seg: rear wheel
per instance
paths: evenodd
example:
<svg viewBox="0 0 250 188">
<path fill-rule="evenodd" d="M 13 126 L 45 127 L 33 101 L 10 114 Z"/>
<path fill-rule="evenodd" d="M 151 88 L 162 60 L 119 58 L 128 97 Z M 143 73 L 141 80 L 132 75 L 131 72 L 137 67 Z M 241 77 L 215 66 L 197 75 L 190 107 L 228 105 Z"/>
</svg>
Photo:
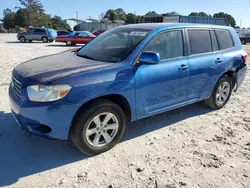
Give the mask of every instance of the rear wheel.
<svg viewBox="0 0 250 188">
<path fill-rule="evenodd" d="M 70 137 L 73 142 L 78 149 L 82 152 L 86 154 L 92 155 L 101 153 L 106 151 L 112 148 L 119 142 L 123 135 L 125 130 L 125 116 L 123 110 L 116 104 L 108 100 L 97 100 L 87 107 L 80 111 L 74 121 L 70 130 Z"/>
<path fill-rule="evenodd" d="M 48 38 L 47 37 L 43 37 L 42 40 L 43 43 L 48 43 Z"/>
<path fill-rule="evenodd" d="M 25 43 L 26 42 L 26 38 L 24 37 L 20 37 L 19 40 L 21 43 Z"/>
<path fill-rule="evenodd" d="M 227 76 L 223 76 L 218 82 L 212 94 L 209 98 L 205 100 L 206 105 L 214 109 L 220 109 L 224 107 L 226 105 L 230 98 L 232 91 L 233 87 L 232 84 L 232 80 L 231 78 Z"/>
<path fill-rule="evenodd" d="M 244 46 L 246 44 L 246 40 L 244 39 L 242 39 L 241 42 Z"/>
<path fill-rule="evenodd" d="M 71 46 L 72 44 L 72 42 L 71 41 L 67 41 L 66 44 L 67 46 Z"/>
</svg>

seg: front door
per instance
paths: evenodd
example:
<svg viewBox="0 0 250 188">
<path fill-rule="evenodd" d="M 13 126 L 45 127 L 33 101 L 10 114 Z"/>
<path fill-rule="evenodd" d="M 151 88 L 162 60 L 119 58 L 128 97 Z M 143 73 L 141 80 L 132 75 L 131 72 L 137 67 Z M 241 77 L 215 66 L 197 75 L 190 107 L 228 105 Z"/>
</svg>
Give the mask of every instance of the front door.
<svg viewBox="0 0 250 188">
<path fill-rule="evenodd" d="M 136 68 L 135 73 L 136 91 L 136 96 L 137 118 L 142 118 L 154 114 L 165 111 L 174 107 L 185 104 L 187 97 L 187 93 L 189 86 L 189 66 L 187 57 L 184 57 L 183 40 L 183 34 L 181 30 L 175 30 L 162 33 L 153 38 L 147 45 L 143 51 L 153 51 L 159 53 L 161 60 L 159 64 L 145 65 L 140 65 Z"/>
</svg>

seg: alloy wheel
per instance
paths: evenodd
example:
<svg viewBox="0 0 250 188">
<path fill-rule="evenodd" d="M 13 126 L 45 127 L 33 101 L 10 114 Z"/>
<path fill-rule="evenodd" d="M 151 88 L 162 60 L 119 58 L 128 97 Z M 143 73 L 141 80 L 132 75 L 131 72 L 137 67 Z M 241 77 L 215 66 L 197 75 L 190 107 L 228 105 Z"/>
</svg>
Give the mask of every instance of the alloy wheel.
<svg viewBox="0 0 250 188">
<path fill-rule="evenodd" d="M 107 112 L 103 113 L 102 113 L 93 118 L 88 125 L 87 128 L 85 135 L 85 136 L 87 139 L 88 144 L 95 147 L 101 147 L 105 146 L 111 142 L 115 137 L 118 131 L 119 125 L 118 119 L 117 118 L 114 114 Z"/>
<path fill-rule="evenodd" d="M 229 97 L 230 93 L 230 84 L 227 82 L 222 82 L 220 86 L 218 88 L 216 94 L 216 102 L 218 105 L 222 105 L 226 102 Z"/>
</svg>

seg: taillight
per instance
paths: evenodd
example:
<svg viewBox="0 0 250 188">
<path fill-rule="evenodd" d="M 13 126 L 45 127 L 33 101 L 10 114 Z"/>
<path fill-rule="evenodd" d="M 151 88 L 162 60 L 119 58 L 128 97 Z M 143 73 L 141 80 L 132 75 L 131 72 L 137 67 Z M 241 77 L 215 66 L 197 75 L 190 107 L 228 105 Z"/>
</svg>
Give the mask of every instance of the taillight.
<svg viewBox="0 0 250 188">
<path fill-rule="evenodd" d="M 247 53 L 244 51 L 243 50 L 242 56 L 243 62 L 246 63 L 247 59 Z"/>
</svg>

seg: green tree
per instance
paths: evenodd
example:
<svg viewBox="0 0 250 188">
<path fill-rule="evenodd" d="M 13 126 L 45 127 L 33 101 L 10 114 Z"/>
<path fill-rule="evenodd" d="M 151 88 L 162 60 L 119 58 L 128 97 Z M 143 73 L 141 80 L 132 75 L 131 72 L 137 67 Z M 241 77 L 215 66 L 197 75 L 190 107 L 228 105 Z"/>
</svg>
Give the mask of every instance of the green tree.
<svg viewBox="0 0 250 188">
<path fill-rule="evenodd" d="M 191 16 L 207 17 L 211 17 L 213 16 L 204 12 L 192 12 L 188 15 Z"/>
<path fill-rule="evenodd" d="M 215 14 L 214 13 L 213 17 L 222 18 L 223 18 L 227 19 L 229 26 L 230 24 L 233 28 L 234 27 L 236 26 L 236 22 L 233 16 L 229 14 L 222 12 L 220 12 Z"/>
<path fill-rule="evenodd" d="M 181 15 L 177 12 L 174 11 L 167 13 L 167 16 L 177 16 Z"/>
<path fill-rule="evenodd" d="M 136 15 L 132 13 L 128 13 L 126 17 L 126 23 L 130 24 L 135 23 L 139 23 L 140 22 L 140 18 L 142 17 Z"/>
<path fill-rule="evenodd" d="M 147 17 L 154 17 L 159 15 L 154 11 L 150 11 L 144 15 Z"/>
<path fill-rule="evenodd" d="M 12 12 L 11 9 L 7 8 L 3 10 L 3 17 L 5 17 L 5 15 Z"/>
<path fill-rule="evenodd" d="M 111 9 L 109 9 L 106 13 L 104 17 L 105 18 L 106 18 L 112 21 L 115 20 L 119 19 L 118 18 L 118 16 L 116 14 L 115 10 Z"/>
<path fill-rule="evenodd" d="M 115 10 L 115 12 L 117 16 L 118 19 L 120 20 L 124 20 L 125 21 L 126 20 L 126 16 L 127 16 L 125 11 L 121 8 L 119 8 Z"/>
<path fill-rule="evenodd" d="M 3 12 L 4 17 L 3 18 L 3 24 L 5 29 L 8 29 L 15 28 L 15 12 L 10 11 L 6 11 L 6 8 Z"/>
<path fill-rule="evenodd" d="M 28 26 L 28 13 L 27 9 L 21 8 L 16 12 L 15 19 L 15 25 L 19 26 L 24 27 Z"/>
<path fill-rule="evenodd" d="M 44 9 L 42 3 L 38 0 L 19 0 L 20 4 L 26 9 L 25 13 L 25 17 L 27 17 L 28 23 L 29 24 L 33 26 L 39 26 L 43 23 L 40 22 L 42 15 L 43 17 Z"/>
</svg>

